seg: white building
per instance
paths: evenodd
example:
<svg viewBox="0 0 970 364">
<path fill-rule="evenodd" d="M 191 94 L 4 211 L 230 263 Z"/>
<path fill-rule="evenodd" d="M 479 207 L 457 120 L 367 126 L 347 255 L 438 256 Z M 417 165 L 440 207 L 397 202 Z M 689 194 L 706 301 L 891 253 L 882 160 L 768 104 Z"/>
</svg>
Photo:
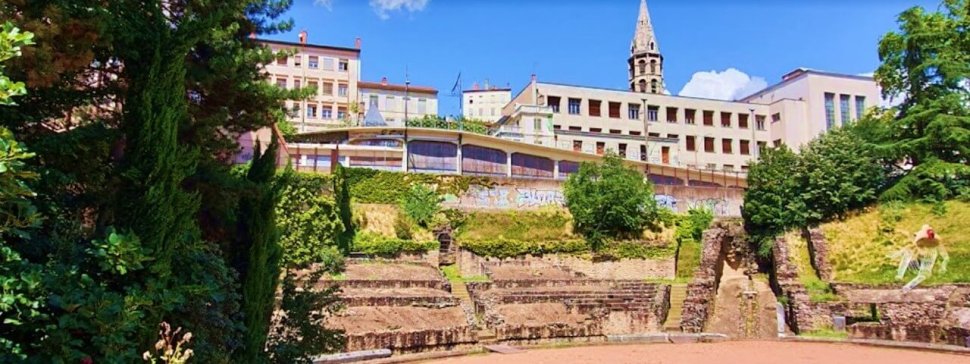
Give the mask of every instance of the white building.
<svg viewBox="0 0 970 364">
<path fill-rule="evenodd" d="M 357 84 L 360 91 L 360 99 L 364 106 L 362 110 L 364 115 L 368 115 L 369 110 L 376 107 L 384 121 L 388 125 L 403 125 L 405 118 L 412 119 L 438 115 L 438 91 L 433 87 L 398 84 L 390 84 L 385 76 L 380 82 L 368 82 L 362 81 Z M 405 107 L 405 100 L 409 101 Z"/>
<path fill-rule="evenodd" d="M 496 88 L 492 87 L 478 88 L 477 85 L 473 89 L 462 91 L 462 117 L 469 119 L 474 119 L 492 123 L 498 121 L 502 116 L 502 110 L 511 100 L 511 89 L 507 88 Z"/>
</svg>

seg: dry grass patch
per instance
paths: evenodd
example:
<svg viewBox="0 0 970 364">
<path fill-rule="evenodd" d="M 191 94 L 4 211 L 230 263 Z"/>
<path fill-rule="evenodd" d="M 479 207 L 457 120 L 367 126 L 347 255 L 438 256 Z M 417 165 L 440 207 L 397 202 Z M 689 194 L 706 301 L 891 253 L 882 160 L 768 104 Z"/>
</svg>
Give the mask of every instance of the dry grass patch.
<svg viewBox="0 0 970 364">
<path fill-rule="evenodd" d="M 912 236 L 924 224 L 930 224 L 942 238 L 951 259 L 946 273 L 940 273 L 938 263 L 932 277 L 923 284 L 958 282 L 970 282 L 970 203 L 952 201 L 945 203 L 946 212 L 940 215 L 934 213 L 932 204 L 888 204 L 861 212 L 844 220 L 827 223 L 821 226 L 829 247 L 829 257 L 833 270 L 833 280 L 845 282 L 870 283 L 898 283 L 894 280 L 898 261 L 890 256 L 912 242 Z M 911 280 L 916 272 L 909 271 L 904 281 Z"/>
</svg>

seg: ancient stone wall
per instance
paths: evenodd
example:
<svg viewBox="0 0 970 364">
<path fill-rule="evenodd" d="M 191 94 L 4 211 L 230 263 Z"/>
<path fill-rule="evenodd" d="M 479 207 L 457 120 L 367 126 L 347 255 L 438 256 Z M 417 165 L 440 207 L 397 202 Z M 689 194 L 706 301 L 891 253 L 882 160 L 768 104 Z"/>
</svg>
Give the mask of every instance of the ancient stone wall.
<svg viewBox="0 0 970 364">
<path fill-rule="evenodd" d="M 557 180 L 513 179 L 507 178 L 490 178 L 495 183 L 490 186 L 473 186 L 461 195 L 446 195 L 442 206 L 469 209 L 531 209 L 546 206 L 564 206 L 563 181 Z M 654 185 L 655 197 L 660 206 L 679 212 L 685 212 L 692 208 L 701 207 L 710 208 L 718 217 L 740 217 L 740 207 L 743 201 L 743 190 L 735 188 L 670 185 Z"/>
<path fill-rule="evenodd" d="M 543 264 L 578 273 L 593 279 L 614 280 L 646 279 L 650 278 L 663 279 L 673 278 L 675 274 L 675 257 L 660 259 L 623 259 L 615 261 L 594 261 L 575 256 L 555 254 L 540 256 L 528 256 L 499 259 L 500 258 L 482 257 L 464 249 L 459 249 L 456 257 L 457 263 L 462 274 L 468 276 L 474 276 L 487 275 L 487 266 L 505 265 L 526 265 Z"/>
<path fill-rule="evenodd" d="M 809 245 L 809 250 L 812 260 L 813 266 L 821 279 L 828 281 L 832 279 L 832 269 L 828 260 L 828 248 L 824 234 L 821 229 L 817 227 L 813 227 L 806 230 L 805 234 Z"/>
<path fill-rule="evenodd" d="M 716 225 L 703 233 L 703 242 L 700 265 L 692 280 L 687 287 L 687 294 L 683 306 L 681 324 L 681 329 L 688 333 L 698 333 L 703 331 L 710 314 L 717 290 L 717 283 L 721 275 L 722 263 L 726 252 L 722 249 L 725 240 L 730 238 L 728 230 L 722 226 Z"/>
<path fill-rule="evenodd" d="M 462 344 L 473 344 L 477 342 L 475 330 L 467 325 L 462 327 L 446 328 L 430 330 L 419 330 L 407 332 L 392 331 L 372 332 L 347 335 L 347 351 L 354 351 L 378 348 L 391 348 L 398 353 L 419 352 L 435 350 L 447 350 Z"/>
</svg>

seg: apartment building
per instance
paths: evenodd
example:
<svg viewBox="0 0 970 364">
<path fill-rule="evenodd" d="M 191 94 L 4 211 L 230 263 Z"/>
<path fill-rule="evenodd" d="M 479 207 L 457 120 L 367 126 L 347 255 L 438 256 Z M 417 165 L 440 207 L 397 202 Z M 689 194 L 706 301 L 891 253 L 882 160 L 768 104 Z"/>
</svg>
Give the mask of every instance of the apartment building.
<svg viewBox="0 0 970 364">
<path fill-rule="evenodd" d="M 784 76 L 780 82 L 741 100 L 729 101 L 667 95 L 663 93 L 663 62 L 645 4 L 642 0 L 629 60 L 629 90 L 616 90 L 537 81 L 536 77 L 505 106 L 494 134 L 499 137 L 587 153 L 601 154 L 610 149 L 626 158 L 662 165 L 730 172 L 744 172 L 764 147 L 785 144 L 796 149 L 822 132 L 862 117 L 867 107 L 879 97 L 879 88 L 871 77 L 847 75 L 804 69 L 798 69 Z"/>
<path fill-rule="evenodd" d="M 438 116 L 438 91 L 433 87 L 404 84 L 391 84 L 384 76 L 380 82 L 359 82 L 360 100 L 365 103 L 364 110 L 365 117 L 364 124 L 375 124 L 378 120 L 372 120 L 375 116 L 369 110 L 376 108 L 384 125 L 403 125 L 404 120 L 419 118 L 426 116 Z"/>
<path fill-rule="evenodd" d="M 303 87 L 311 87 L 317 90 L 314 94 L 305 100 L 288 101 L 289 122 L 301 132 L 313 131 L 328 127 L 350 124 L 361 116 L 362 110 L 358 102 L 361 66 L 360 59 L 360 38 L 355 43 L 355 48 L 350 48 L 307 43 L 307 32 L 300 32 L 299 43 L 271 40 L 259 40 L 275 51 L 288 50 L 295 52 L 292 56 L 280 58 L 264 66 L 270 81 L 281 87 L 292 89 Z"/>
<path fill-rule="evenodd" d="M 462 91 L 462 112 L 463 118 L 481 120 L 492 124 L 502 118 L 502 110 L 511 100 L 511 89 L 492 87 L 486 84 L 484 88 L 479 88 L 477 82 L 471 89 Z"/>
</svg>

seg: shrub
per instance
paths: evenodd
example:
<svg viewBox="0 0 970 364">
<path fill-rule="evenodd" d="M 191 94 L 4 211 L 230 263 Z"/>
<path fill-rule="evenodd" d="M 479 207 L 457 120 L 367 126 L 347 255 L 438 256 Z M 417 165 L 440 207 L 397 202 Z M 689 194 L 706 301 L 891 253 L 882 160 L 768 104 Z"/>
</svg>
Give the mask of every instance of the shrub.
<svg viewBox="0 0 970 364">
<path fill-rule="evenodd" d="M 611 152 L 607 154 L 601 164 L 583 163 L 577 173 L 570 175 L 565 184 L 565 195 L 568 208 L 573 217 L 575 231 L 579 232 L 589 239 L 595 251 L 601 248 L 604 241 L 613 238 L 635 237 L 641 234 L 644 228 L 656 221 L 658 217 L 658 211 L 651 184 L 640 172 L 626 167 L 620 157 Z"/>
<path fill-rule="evenodd" d="M 440 203 L 442 199 L 435 191 L 423 184 L 414 184 L 404 195 L 399 202 L 402 211 L 413 221 L 422 227 L 428 228 L 433 219 L 440 209 Z"/>
<path fill-rule="evenodd" d="M 462 241 L 461 246 L 477 255 L 486 257 L 505 258 L 529 255 L 560 254 L 578 254 L 590 252 L 590 247 L 585 240 L 579 239 L 574 239 L 543 241 L 527 241 L 498 237 L 499 238 L 484 240 Z"/>
<path fill-rule="evenodd" d="M 385 257 L 392 257 L 404 253 L 421 253 L 439 248 L 437 241 L 419 241 L 394 238 L 368 232 L 362 232 L 355 237 L 354 246 L 354 251 L 359 253 Z"/>
<path fill-rule="evenodd" d="M 624 259 L 657 259 L 670 257 L 674 255 L 676 246 L 672 244 L 653 244 L 643 241 L 617 241 L 606 243 L 604 248 L 597 252 L 596 258 L 601 259 L 615 260 Z"/>
<path fill-rule="evenodd" d="M 414 229 L 413 224 L 407 215 L 398 209 L 398 213 L 395 217 L 393 226 L 395 232 L 395 236 L 400 239 L 412 239 L 414 234 Z"/>
</svg>

